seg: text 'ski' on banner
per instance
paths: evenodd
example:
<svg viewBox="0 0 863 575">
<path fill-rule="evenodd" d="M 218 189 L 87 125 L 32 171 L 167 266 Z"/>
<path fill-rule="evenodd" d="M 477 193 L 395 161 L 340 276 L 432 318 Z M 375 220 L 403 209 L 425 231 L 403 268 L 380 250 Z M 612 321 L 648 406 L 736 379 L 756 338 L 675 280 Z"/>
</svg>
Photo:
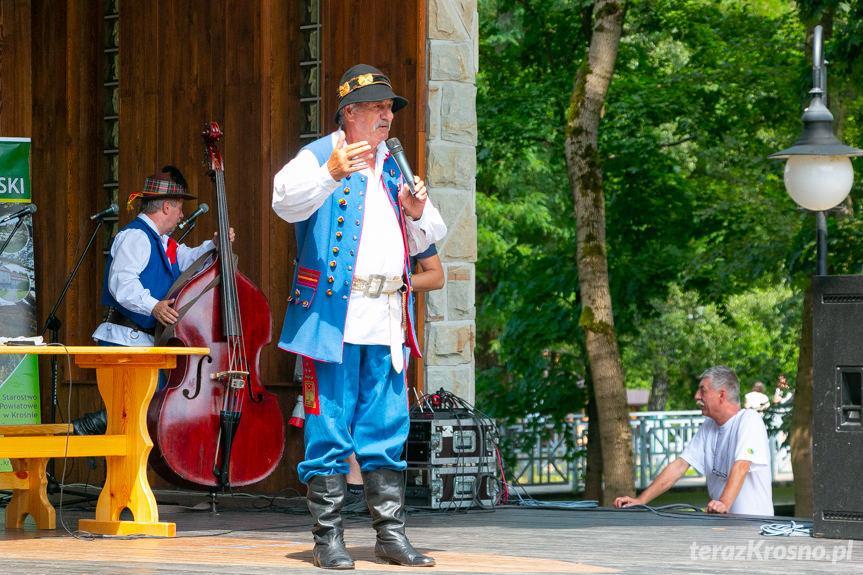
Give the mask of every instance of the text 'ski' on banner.
<svg viewBox="0 0 863 575">
<path fill-rule="evenodd" d="M 0 224 L 0 247 L 5 246 L 0 254 L 0 336 L 9 337 L 25 336 L 30 337 L 37 335 L 36 296 L 35 286 L 32 212 L 25 211 L 31 201 L 29 156 L 30 152 L 30 138 L 0 138 L 0 221 L 7 219 Z M 37 356 L 33 355 L 0 353 L 0 425 L 40 423 L 40 403 Z M 0 460 L 0 471 L 12 469 L 7 460 Z"/>
</svg>

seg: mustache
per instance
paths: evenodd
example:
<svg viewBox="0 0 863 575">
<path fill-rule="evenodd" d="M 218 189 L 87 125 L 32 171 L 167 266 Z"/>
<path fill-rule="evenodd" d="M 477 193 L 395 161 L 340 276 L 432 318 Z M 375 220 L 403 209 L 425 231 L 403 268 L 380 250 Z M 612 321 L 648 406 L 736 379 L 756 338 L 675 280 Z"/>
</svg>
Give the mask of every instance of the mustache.
<svg viewBox="0 0 863 575">
<path fill-rule="evenodd" d="M 375 124 L 374 129 L 376 130 L 383 127 L 389 128 L 390 126 L 390 122 L 385 120 L 380 120 Z"/>
<path fill-rule="evenodd" d="M 696 403 L 699 408 L 703 407 L 704 406 L 704 402 L 700 400 L 697 400 Z"/>
</svg>

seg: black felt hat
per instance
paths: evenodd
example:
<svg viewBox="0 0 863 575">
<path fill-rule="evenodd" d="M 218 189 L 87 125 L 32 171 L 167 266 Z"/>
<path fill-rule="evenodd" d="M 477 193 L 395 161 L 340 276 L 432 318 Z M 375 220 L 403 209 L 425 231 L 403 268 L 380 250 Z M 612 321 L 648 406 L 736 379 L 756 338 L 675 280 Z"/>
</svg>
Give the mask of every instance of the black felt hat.
<svg viewBox="0 0 863 575">
<path fill-rule="evenodd" d="M 345 72 L 338 86 L 339 100 L 339 106 L 334 118 L 338 124 L 339 115 L 344 107 L 350 104 L 362 102 L 374 102 L 393 99 L 393 113 L 397 112 L 408 104 L 408 100 L 394 93 L 389 78 L 376 68 L 365 64 L 357 64 Z"/>
</svg>

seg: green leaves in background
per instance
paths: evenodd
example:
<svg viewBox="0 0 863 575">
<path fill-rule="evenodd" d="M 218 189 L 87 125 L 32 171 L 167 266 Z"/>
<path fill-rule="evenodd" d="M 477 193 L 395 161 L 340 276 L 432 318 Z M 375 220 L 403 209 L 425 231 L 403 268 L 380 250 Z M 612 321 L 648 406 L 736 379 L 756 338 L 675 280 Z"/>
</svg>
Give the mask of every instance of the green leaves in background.
<svg viewBox="0 0 863 575">
<path fill-rule="evenodd" d="M 695 376 L 712 363 L 725 363 L 737 369 L 746 391 L 756 378 L 771 386 L 781 373 L 794 383 L 803 284 L 814 271 L 814 222 L 812 216 L 799 211 L 783 189 L 782 163 L 765 157 L 792 144 L 800 134 L 800 119 L 811 84 L 811 62 L 802 15 L 831 10 L 833 29 L 826 46 L 831 104 L 840 138 L 848 145 L 863 145 L 863 104 L 858 96 L 863 48 L 862 2 L 808 2 L 803 6 L 787 1 L 637 0 L 628 3 L 625 29 L 599 135 L 606 195 L 607 241 L 616 327 L 622 346 L 627 387 L 649 387 L 656 376 L 668 373 L 670 408 L 690 408 Z M 479 226 L 477 379 L 482 407 L 500 417 L 539 414 L 554 420 L 582 408 L 584 395 L 578 384 L 587 372 L 577 320 L 580 313 L 575 261 L 575 227 L 563 156 L 564 116 L 576 71 L 586 54 L 592 2 L 571 0 L 480 0 L 480 73 L 478 77 L 478 148 L 477 209 Z M 853 212 L 829 220 L 831 272 L 863 273 L 863 216 Z"/>
</svg>

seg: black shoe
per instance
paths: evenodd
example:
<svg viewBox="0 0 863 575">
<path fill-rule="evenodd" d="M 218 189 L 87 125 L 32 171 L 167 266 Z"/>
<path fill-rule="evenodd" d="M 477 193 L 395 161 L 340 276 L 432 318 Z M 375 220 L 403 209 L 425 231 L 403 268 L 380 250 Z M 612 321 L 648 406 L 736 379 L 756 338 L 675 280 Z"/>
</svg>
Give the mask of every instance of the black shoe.
<svg viewBox="0 0 863 575">
<path fill-rule="evenodd" d="M 86 413 L 82 416 L 71 421 L 75 435 L 105 435 L 107 428 L 107 413 L 104 408 L 98 411 Z"/>
<path fill-rule="evenodd" d="M 72 420 L 73 431 L 75 435 L 105 435 L 107 428 L 107 413 L 105 408 L 98 411 L 86 413 L 79 418 Z M 88 456 L 87 461 L 90 468 L 95 470 L 98 466 L 96 457 Z"/>
<path fill-rule="evenodd" d="M 364 485 L 373 526 L 377 532 L 377 539 L 375 547 L 375 556 L 379 562 L 396 564 L 406 566 L 435 566 L 435 560 L 431 557 L 423 555 L 412 546 L 405 534 L 405 475 L 403 471 L 388 469 L 379 469 L 363 473 Z"/>
</svg>

